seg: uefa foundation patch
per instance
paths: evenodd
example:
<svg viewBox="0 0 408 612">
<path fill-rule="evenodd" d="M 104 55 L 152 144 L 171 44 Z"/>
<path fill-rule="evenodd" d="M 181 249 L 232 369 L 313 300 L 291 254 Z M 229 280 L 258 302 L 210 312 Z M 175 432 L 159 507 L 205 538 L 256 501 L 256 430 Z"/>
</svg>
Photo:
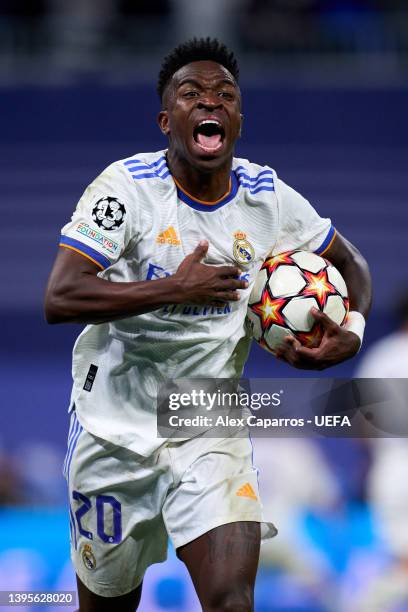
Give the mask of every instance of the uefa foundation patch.
<svg viewBox="0 0 408 612">
<path fill-rule="evenodd" d="M 115 255 L 119 250 L 119 244 L 106 236 L 101 232 L 92 228 L 90 225 L 82 221 L 76 226 L 75 231 L 83 236 L 96 243 L 109 253 Z"/>
</svg>

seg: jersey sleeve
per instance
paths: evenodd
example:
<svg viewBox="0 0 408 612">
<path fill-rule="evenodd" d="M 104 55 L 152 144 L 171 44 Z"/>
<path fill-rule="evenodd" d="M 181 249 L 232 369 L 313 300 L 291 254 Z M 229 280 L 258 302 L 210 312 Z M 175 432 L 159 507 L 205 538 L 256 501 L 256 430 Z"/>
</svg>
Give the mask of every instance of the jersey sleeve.
<svg viewBox="0 0 408 612">
<path fill-rule="evenodd" d="M 277 239 L 271 254 L 276 255 L 283 252 L 298 249 L 314 252 L 322 256 L 331 245 L 335 237 L 336 232 L 329 218 L 322 218 L 305 198 L 278 178 L 276 192 L 278 203 L 279 226 Z"/>
<path fill-rule="evenodd" d="M 128 184 L 127 177 L 123 175 L 117 164 L 112 164 L 99 175 L 87 188 L 79 201 L 71 219 L 61 230 L 60 246 L 77 252 L 94 262 L 103 270 L 107 268 L 116 262 L 130 243 L 137 235 L 138 227 L 137 218 L 137 212 L 132 204 L 133 195 Z"/>
</svg>

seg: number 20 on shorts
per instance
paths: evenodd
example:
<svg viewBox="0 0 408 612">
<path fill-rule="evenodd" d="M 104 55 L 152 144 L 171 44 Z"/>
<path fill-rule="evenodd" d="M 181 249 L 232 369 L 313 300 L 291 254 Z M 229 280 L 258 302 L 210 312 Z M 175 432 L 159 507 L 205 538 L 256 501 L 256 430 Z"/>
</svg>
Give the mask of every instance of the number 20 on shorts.
<svg viewBox="0 0 408 612">
<path fill-rule="evenodd" d="M 103 542 L 112 544 L 121 542 L 122 536 L 121 504 L 115 497 L 108 495 L 96 495 L 96 513 L 97 533 L 99 537 Z M 72 493 L 72 498 L 78 502 L 82 502 L 80 506 L 74 511 L 79 533 L 90 540 L 94 539 L 92 532 L 88 531 L 83 527 L 81 522 L 86 513 L 92 510 L 92 502 L 87 496 L 75 490 Z M 109 505 L 112 512 L 112 523 L 113 533 L 106 533 L 105 528 L 105 511 Z"/>
</svg>

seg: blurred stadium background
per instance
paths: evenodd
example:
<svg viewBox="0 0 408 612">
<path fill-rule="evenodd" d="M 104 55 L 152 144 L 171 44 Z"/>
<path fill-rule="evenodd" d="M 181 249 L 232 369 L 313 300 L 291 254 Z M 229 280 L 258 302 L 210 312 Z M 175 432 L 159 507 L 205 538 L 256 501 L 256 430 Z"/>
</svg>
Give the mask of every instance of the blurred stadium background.
<svg viewBox="0 0 408 612">
<path fill-rule="evenodd" d="M 0 445 L 0 590 L 74 589 L 74 577 L 69 561 L 65 484 L 61 474 L 68 426 L 67 407 L 70 390 L 70 353 L 80 327 L 47 327 L 42 316 L 43 291 L 56 250 L 60 227 L 66 222 L 86 185 L 111 161 L 142 151 L 165 148 L 154 120 L 159 107 L 154 85 L 163 53 L 192 35 L 217 35 L 236 51 L 241 66 L 245 127 L 237 154 L 275 167 L 281 177 L 307 197 L 368 258 L 374 278 L 375 299 L 363 349 L 355 360 L 320 375 L 347 376 L 382 370 L 388 356 L 382 355 L 376 369 L 364 370 L 364 359 L 373 344 L 397 328 L 395 305 L 407 284 L 406 257 L 407 234 L 406 179 L 408 155 L 408 6 L 405 0 L 141 0 L 0 0 L 1 183 L 2 187 L 0 235 L 7 261 L 2 271 L 1 420 Z M 280 536 L 264 550 L 256 591 L 256 612 L 403 612 L 408 610 L 408 460 L 404 439 L 383 444 L 361 439 L 282 439 L 256 441 L 255 456 L 260 468 L 265 501 L 280 528 Z M 147 612 L 199 610 L 182 565 L 171 550 L 168 563 L 152 567 L 147 575 L 141 609 Z M 247 376 L 300 376 L 254 346 L 246 371 Z M 398 373 L 388 372 L 388 376 L 408 376 L 408 334 L 403 332 Z"/>
</svg>

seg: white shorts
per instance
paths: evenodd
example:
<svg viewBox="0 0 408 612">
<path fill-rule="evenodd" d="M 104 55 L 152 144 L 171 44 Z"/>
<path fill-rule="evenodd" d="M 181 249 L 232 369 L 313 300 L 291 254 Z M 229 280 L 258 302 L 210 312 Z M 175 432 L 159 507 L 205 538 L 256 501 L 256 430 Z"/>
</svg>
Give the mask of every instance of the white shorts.
<svg viewBox="0 0 408 612">
<path fill-rule="evenodd" d="M 146 458 L 94 436 L 82 428 L 73 410 L 71 421 L 64 472 L 68 485 L 70 505 L 71 555 L 75 570 L 81 581 L 93 592 L 101 596 L 112 597 L 126 594 L 138 586 L 148 565 L 166 560 L 169 535 L 176 549 L 218 526 L 237 521 L 255 521 L 262 524 L 261 533 L 264 540 L 277 534 L 273 523 L 264 523 L 258 488 L 257 472 L 252 463 L 252 445 L 249 438 L 216 439 L 200 436 L 184 442 L 167 442 L 153 454 Z"/>
</svg>

